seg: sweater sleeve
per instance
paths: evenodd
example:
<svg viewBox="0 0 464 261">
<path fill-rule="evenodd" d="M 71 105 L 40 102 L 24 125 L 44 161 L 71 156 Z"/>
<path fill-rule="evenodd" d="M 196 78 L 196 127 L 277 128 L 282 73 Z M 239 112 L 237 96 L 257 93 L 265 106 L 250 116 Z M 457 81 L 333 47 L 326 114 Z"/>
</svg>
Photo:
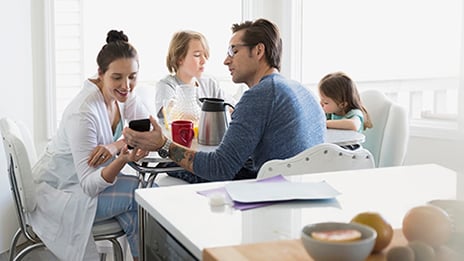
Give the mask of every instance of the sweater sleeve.
<svg viewBox="0 0 464 261">
<path fill-rule="evenodd" d="M 81 187 L 86 194 L 92 197 L 96 196 L 107 187 L 113 184 L 107 182 L 102 178 L 101 173 L 102 167 L 95 168 L 88 165 L 87 161 L 92 150 L 99 144 L 97 136 L 97 129 L 99 125 L 89 114 L 80 113 L 76 113 L 71 115 L 70 119 L 67 120 L 66 131 L 68 133 L 69 137 L 70 146 L 76 170 Z"/>
<path fill-rule="evenodd" d="M 194 161 L 194 173 L 202 178 L 213 181 L 224 180 L 230 180 L 234 178 L 236 174 L 254 151 L 260 141 L 269 117 L 269 110 L 272 106 L 272 93 L 256 92 L 246 92 L 243 96 L 232 114 L 229 127 L 219 147 L 214 152 L 197 152 Z"/>
</svg>

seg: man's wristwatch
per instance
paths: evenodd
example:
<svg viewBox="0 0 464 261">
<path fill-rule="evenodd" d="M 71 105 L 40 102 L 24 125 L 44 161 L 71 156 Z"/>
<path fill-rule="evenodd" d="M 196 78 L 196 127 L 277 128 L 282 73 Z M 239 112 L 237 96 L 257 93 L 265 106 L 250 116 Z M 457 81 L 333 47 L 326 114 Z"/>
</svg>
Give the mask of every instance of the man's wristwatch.
<svg viewBox="0 0 464 261">
<path fill-rule="evenodd" d="M 158 153 L 160 157 L 165 158 L 169 157 L 169 150 L 170 146 L 172 143 L 173 142 L 168 139 L 166 139 L 166 141 L 164 145 L 158 150 Z"/>
</svg>

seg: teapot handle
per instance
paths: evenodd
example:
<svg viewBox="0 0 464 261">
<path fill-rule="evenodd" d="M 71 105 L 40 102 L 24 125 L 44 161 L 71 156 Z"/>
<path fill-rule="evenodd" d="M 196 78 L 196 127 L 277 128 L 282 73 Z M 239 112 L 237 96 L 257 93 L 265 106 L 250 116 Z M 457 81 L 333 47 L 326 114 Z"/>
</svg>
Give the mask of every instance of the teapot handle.
<svg viewBox="0 0 464 261">
<path fill-rule="evenodd" d="M 225 107 L 226 106 L 230 106 L 234 111 L 235 109 L 235 108 L 232 104 L 228 103 L 224 103 L 224 109 Z"/>
</svg>

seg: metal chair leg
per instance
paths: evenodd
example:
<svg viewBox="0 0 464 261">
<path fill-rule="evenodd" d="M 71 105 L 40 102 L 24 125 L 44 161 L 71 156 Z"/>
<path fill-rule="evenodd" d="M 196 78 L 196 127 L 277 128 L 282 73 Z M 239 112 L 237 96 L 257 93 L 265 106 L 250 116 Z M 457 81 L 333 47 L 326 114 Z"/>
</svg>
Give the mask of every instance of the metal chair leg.
<svg viewBox="0 0 464 261">
<path fill-rule="evenodd" d="M 123 251 L 121 246 L 118 240 L 116 239 L 110 239 L 111 242 L 113 246 L 114 261 L 124 261 Z"/>
<path fill-rule="evenodd" d="M 152 187 L 154 182 L 157 175 L 156 174 L 154 175 L 150 175 L 145 185 L 145 187 L 149 187 L 148 188 Z"/>
<path fill-rule="evenodd" d="M 16 251 L 17 242 L 19 239 L 22 233 L 21 228 L 19 228 L 15 233 L 10 245 L 9 259 L 7 260 L 12 261 L 13 261 Z"/>
<path fill-rule="evenodd" d="M 13 261 L 18 261 L 23 259 L 27 254 L 33 250 L 38 248 L 42 248 L 46 246 L 41 242 L 40 242 L 32 245 L 28 246 L 23 249 L 14 257 Z"/>
</svg>

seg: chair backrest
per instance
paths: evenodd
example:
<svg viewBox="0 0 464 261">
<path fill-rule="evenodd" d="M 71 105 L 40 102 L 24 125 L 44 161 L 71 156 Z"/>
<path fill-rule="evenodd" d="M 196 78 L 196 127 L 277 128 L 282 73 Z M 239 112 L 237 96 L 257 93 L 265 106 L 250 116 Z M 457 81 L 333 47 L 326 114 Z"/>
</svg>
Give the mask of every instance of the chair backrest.
<svg viewBox="0 0 464 261">
<path fill-rule="evenodd" d="M 281 160 L 270 160 L 263 164 L 258 173 L 257 178 L 260 179 L 278 175 L 285 175 L 283 176 L 311 173 L 334 171 L 350 170 L 357 169 L 374 168 L 375 166 L 372 154 L 367 150 L 363 148 L 359 148 L 355 150 L 351 150 L 345 149 L 337 145 L 330 143 L 323 143 L 314 146 L 290 158 Z"/>
<path fill-rule="evenodd" d="M 32 175 L 32 163 L 35 163 L 37 159 L 35 148 L 32 138 L 26 126 L 19 122 L 17 123 L 10 119 L 6 118 L 2 118 L 0 121 L 0 129 L 3 141 L 11 188 L 17 209 L 19 218 L 23 225 L 26 224 L 26 216 L 25 214 L 34 210 L 36 206 L 35 191 L 35 187 Z"/>
<path fill-rule="evenodd" d="M 393 102 L 381 92 L 376 90 L 367 90 L 360 94 L 362 101 L 370 116 L 373 124 L 373 128 L 367 129 L 364 133 L 366 137 L 363 147 L 369 150 L 373 155 L 377 167 L 381 167 L 398 166 L 403 164 L 406 154 L 409 137 L 409 129 L 407 112 L 404 108 Z"/>
</svg>

